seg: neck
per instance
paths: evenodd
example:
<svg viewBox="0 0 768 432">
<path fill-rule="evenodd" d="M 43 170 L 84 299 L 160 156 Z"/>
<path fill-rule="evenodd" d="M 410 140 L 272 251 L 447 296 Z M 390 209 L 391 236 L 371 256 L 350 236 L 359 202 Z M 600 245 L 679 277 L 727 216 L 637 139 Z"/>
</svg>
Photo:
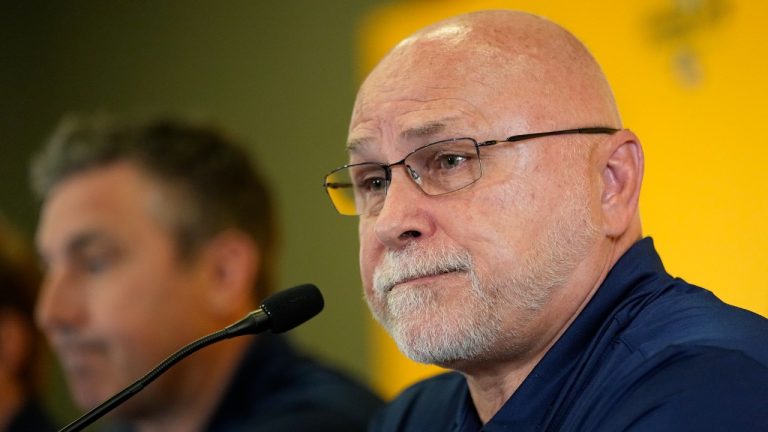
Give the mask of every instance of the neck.
<svg viewBox="0 0 768 432">
<path fill-rule="evenodd" d="M 481 423 L 486 424 L 494 416 L 521 385 L 543 355 L 542 355 L 528 361 L 514 364 L 510 363 L 500 363 L 490 366 L 486 366 L 481 370 L 475 370 L 469 373 L 464 372 L 468 384 L 469 392 Z"/>
<path fill-rule="evenodd" d="M 478 415 L 483 424 L 487 423 L 519 388 L 534 368 L 568 328 L 588 303 L 604 280 L 609 270 L 634 241 L 628 243 L 624 241 L 609 240 L 597 249 L 592 258 L 585 260 L 577 267 L 569 281 L 554 291 L 546 304 L 524 329 L 520 338 L 524 342 L 521 349 L 520 340 L 512 342 L 518 344 L 518 349 L 509 351 L 515 353 L 508 357 L 501 356 L 492 362 L 485 359 L 466 367 L 457 368 L 466 376 L 470 394 Z"/>
<path fill-rule="evenodd" d="M 220 342 L 195 354 L 196 367 L 192 368 L 195 372 L 194 376 L 188 375 L 180 382 L 171 400 L 161 408 L 144 417 L 133 419 L 133 424 L 138 432 L 175 432 L 203 430 L 213 414 L 224 394 L 251 338 L 237 338 Z M 189 358 L 185 362 L 193 359 Z"/>
</svg>

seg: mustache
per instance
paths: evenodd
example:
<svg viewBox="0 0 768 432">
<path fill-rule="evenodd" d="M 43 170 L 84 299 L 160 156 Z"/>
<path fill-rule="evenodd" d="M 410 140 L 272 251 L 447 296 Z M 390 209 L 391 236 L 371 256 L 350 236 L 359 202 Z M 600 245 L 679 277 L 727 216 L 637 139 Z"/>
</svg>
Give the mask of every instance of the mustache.
<svg viewBox="0 0 768 432">
<path fill-rule="evenodd" d="M 60 332 L 49 336 L 49 341 L 51 345 L 55 350 L 64 352 L 83 351 L 91 351 L 104 350 L 106 346 L 106 342 L 102 338 L 90 335 L 75 334 L 74 332 Z"/>
<path fill-rule="evenodd" d="M 446 273 L 457 272 L 471 273 L 473 269 L 473 264 L 470 254 L 465 250 L 442 247 L 424 249 L 414 244 L 410 244 L 405 248 L 398 250 L 386 252 L 381 263 L 375 268 L 373 280 L 375 293 L 384 294 L 391 290 L 396 285 L 417 278 L 437 275 Z"/>
</svg>

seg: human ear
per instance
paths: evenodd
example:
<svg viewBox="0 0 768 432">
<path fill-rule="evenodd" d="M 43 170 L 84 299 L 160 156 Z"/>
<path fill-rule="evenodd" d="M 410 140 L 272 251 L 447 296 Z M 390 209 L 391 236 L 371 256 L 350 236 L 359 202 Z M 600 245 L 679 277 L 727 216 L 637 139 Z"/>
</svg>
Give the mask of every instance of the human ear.
<svg viewBox="0 0 768 432">
<path fill-rule="evenodd" d="M 601 170 L 602 182 L 601 206 L 603 213 L 603 230 L 608 237 L 617 238 L 621 236 L 626 232 L 637 217 L 639 197 L 644 168 L 644 157 L 642 147 L 639 140 L 635 134 L 628 130 L 621 130 L 612 135 L 602 146 Z"/>
<path fill-rule="evenodd" d="M 260 256 L 254 241 L 246 234 L 238 230 L 228 230 L 216 235 L 205 247 L 205 254 L 207 278 L 210 282 L 207 294 L 207 299 L 214 312 L 223 318 L 230 319 L 254 308 L 253 290 L 260 266 Z"/>
</svg>

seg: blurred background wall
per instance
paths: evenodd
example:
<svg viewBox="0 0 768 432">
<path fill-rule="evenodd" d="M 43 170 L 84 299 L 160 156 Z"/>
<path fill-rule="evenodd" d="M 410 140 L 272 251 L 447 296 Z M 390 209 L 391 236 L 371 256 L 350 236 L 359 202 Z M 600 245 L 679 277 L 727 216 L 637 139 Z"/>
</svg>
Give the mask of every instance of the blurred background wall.
<svg viewBox="0 0 768 432">
<path fill-rule="evenodd" d="M 38 208 L 28 191 L 27 162 L 64 113 L 104 111 L 130 115 L 175 113 L 212 120 L 241 137 L 248 145 L 276 191 L 282 226 L 280 287 L 313 281 L 325 292 L 326 312 L 292 334 L 306 349 L 372 382 L 387 396 L 434 369 L 417 367 L 401 357 L 369 318 L 362 298 L 358 273 L 356 220 L 335 215 L 320 185 L 325 171 L 344 162 L 343 144 L 355 89 L 366 72 L 397 40 L 417 28 L 451 14 L 486 7 L 519 8 L 548 16 L 566 26 L 587 43 L 613 83 L 625 123 L 643 139 L 647 168 L 641 208 L 646 233 L 653 235 L 670 272 L 713 290 L 729 302 L 768 315 L 768 224 L 768 139 L 761 128 L 768 115 L 768 27 L 768 3 L 745 0 L 594 0 L 578 2 L 567 0 L 341 0 L 165 1 L 161 2 L 76 0 L 68 2 L 0 1 L 0 211 L 32 237 Z M 52 393 L 56 401 L 64 400 L 60 389 Z"/>
<path fill-rule="evenodd" d="M 356 86 L 354 37 L 361 16 L 379 1 L 363 0 L 143 1 L 0 1 L 0 210 L 32 239 L 39 207 L 29 192 L 27 171 L 30 158 L 64 113 L 106 111 L 134 116 L 172 113 L 212 120 L 246 141 L 275 191 L 279 207 L 283 243 L 278 287 L 287 287 L 313 281 L 326 296 L 326 309 L 321 315 L 292 334 L 311 351 L 365 379 L 367 375 L 367 311 L 361 294 L 357 264 L 356 219 L 339 217 L 332 208 L 321 186 L 324 173 L 345 161 L 344 147 L 347 125 Z M 55 399 L 63 397 L 58 382 Z"/>
</svg>

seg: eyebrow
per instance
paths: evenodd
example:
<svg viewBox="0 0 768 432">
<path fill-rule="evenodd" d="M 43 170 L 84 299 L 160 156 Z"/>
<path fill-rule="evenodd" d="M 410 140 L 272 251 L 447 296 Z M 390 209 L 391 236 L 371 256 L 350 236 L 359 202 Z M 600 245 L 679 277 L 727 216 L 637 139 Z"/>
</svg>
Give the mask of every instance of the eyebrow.
<svg viewBox="0 0 768 432">
<path fill-rule="evenodd" d="M 439 122 L 430 122 L 423 125 L 407 129 L 400 133 L 400 137 L 405 140 L 421 139 L 433 136 L 445 130 L 446 128 L 446 124 Z M 348 141 L 346 149 L 348 154 L 358 153 L 362 147 L 366 146 L 370 142 L 370 138 L 359 138 Z"/>
<path fill-rule="evenodd" d="M 69 240 L 65 248 L 65 256 L 71 257 L 80 255 L 94 245 L 103 244 L 109 241 L 107 236 L 103 232 L 97 231 L 88 231 L 86 232 L 80 233 Z"/>
<path fill-rule="evenodd" d="M 92 231 L 90 232 L 86 232 L 79 234 L 70 240 L 67 245 L 66 249 L 67 253 L 71 254 L 79 252 L 85 249 L 89 246 L 100 241 L 104 241 L 104 235 L 101 233 Z"/>
<path fill-rule="evenodd" d="M 370 140 L 367 138 L 360 138 L 351 140 L 347 143 L 346 150 L 349 155 L 359 152 L 361 148 L 365 146 Z"/>
<path fill-rule="evenodd" d="M 416 127 L 407 129 L 400 133 L 401 138 L 408 140 L 413 139 L 430 137 L 443 131 L 446 129 L 446 124 L 439 122 L 432 122 Z"/>
<path fill-rule="evenodd" d="M 64 252 L 64 257 L 70 257 L 81 253 L 91 245 L 104 240 L 105 236 L 101 233 L 96 231 L 90 231 L 77 234 L 72 238 L 67 241 Z M 50 263 L 49 255 L 38 249 L 38 263 L 44 268 L 49 267 Z"/>
</svg>

